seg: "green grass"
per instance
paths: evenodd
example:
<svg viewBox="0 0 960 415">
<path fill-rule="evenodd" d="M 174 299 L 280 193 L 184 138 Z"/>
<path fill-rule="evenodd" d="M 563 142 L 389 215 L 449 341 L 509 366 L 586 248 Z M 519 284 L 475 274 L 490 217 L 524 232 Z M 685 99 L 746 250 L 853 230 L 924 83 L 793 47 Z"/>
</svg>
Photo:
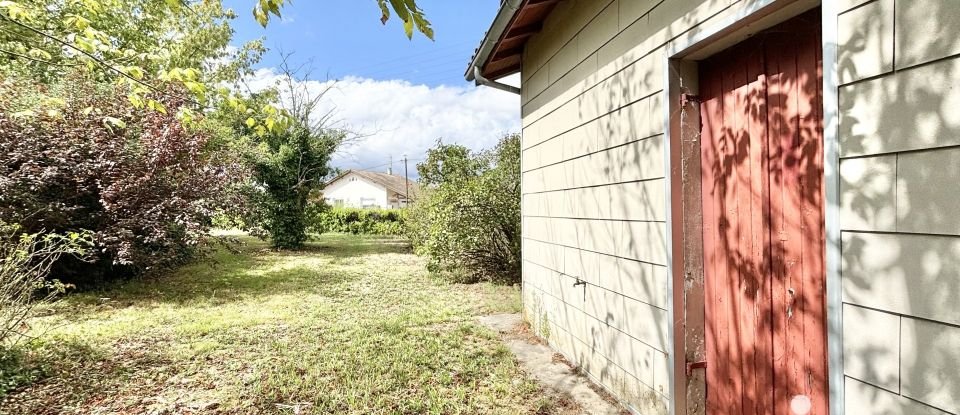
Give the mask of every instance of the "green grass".
<svg viewBox="0 0 960 415">
<path fill-rule="evenodd" d="M 536 383 L 526 378 L 497 336 L 474 321 L 475 315 L 519 311 L 519 291 L 514 287 L 452 285 L 434 279 L 426 272 L 423 260 L 411 254 L 402 241 L 353 236 L 324 236 L 300 253 L 271 252 L 264 243 L 247 238 L 241 254 L 219 253 L 208 263 L 192 265 L 158 279 L 133 281 L 102 292 L 75 294 L 57 304 L 47 317 L 35 322 L 34 332 L 43 335 L 0 361 L 0 381 L 21 385 L 0 400 L 0 413 L 359 413 L 538 413 L 549 403 Z"/>
</svg>

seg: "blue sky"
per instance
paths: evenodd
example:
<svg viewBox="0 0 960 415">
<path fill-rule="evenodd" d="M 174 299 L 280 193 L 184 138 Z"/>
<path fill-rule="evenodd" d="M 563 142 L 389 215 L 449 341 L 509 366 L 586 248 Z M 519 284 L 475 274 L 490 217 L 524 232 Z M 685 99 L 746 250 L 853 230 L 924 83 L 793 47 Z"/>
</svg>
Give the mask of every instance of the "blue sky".
<svg viewBox="0 0 960 415">
<path fill-rule="evenodd" d="M 419 0 L 435 30 L 435 42 L 417 34 L 412 41 L 406 38 L 399 20 L 394 17 L 384 26 L 379 21 L 380 12 L 375 0 L 295 0 L 283 10 L 283 20 L 274 20 L 265 30 L 255 22 L 250 13 L 254 0 L 228 0 L 224 3 L 235 10 L 240 16 L 235 25 L 237 43 L 262 37 L 267 37 L 266 45 L 274 51 L 281 49 L 288 52 L 295 52 L 295 59 L 312 59 L 318 73 L 329 72 L 332 77 L 339 78 L 350 75 L 374 79 L 403 79 L 432 86 L 443 84 L 456 85 L 464 83 L 462 76 L 473 51 L 495 16 L 500 0 L 476 0 L 462 1 L 440 0 Z M 277 53 L 267 54 L 262 66 L 276 65 Z"/>
<path fill-rule="evenodd" d="M 403 172 L 401 160 L 405 154 L 411 160 L 410 171 L 415 172 L 414 166 L 437 141 L 462 144 L 474 150 L 492 148 L 504 134 L 520 131 L 520 98 L 515 94 L 468 84 L 462 77 L 474 50 L 499 8 L 500 0 L 417 0 L 435 29 L 435 42 L 419 34 L 409 41 L 395 16 L 385 26 L 380 23 L 380 12 L 375 0 L 297 0 L 283 9 L 283 20 L 274 19 L 265 30 L 255 22 L 250 10 L 256 0 L 224 0 L 241 16 L 235 22 L 235 46 L 263 36 L 270 51 L 264 58 L 250 84 L 259 87 L 267 87 L 277 80 L 278 51 L 294 52 L 293 63 L 311 62 L 315 79 L 305 84 L 314 91 L 321 91 L 330 85 L 329 78 L 337 81 L 334 89 L 323 98 L 324 110 L 332 109 L 339 124 L 367 136 L 362 142 L 337 152 L 332 163 L 340 168 L 386 171 L 392 158 L 394 172 Z"/>
</svg>

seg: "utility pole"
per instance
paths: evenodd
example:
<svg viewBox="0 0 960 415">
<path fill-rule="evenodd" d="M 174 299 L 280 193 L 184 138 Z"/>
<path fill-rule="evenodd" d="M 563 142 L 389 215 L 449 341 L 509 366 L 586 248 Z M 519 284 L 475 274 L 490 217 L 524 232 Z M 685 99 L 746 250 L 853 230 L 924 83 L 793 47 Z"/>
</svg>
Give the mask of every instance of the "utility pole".
<svg viewBox="0 0 960 415">
<path fill-rule="evenodd" d="M 405 196 L 406 202 L 406 206 L 409 207 L 410 200 L 409 193 L 409 182 L 408 173 L 407 160 L 407 156 L 408 155 L 404 154 L 404 164 L 405 180 L 406 192 Z"/>
</svg>

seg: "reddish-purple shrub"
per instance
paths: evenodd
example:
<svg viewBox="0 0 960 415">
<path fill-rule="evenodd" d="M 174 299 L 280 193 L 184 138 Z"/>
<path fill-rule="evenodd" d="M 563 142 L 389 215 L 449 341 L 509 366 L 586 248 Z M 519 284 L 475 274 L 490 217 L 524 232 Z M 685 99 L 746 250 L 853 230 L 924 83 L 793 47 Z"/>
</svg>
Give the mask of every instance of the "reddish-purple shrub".
<svg viewBox="0 0 960 415">
<path fill-rule="evenodd" d="M 232 199 L 230 188 L 245 174 L 242 165 L 231 160 L 231 156 L 212 147 L 209 134 L 181 123 L 174 114 L 187 103 L 173 92 L 156 97 L 166 108 L 166 113 L 132 108 L 121 88 L 101 85 L 79 75 L 53 90 L 42 90 L 42 86 L 21 81 L 1 80 L 0 89 L 0 221 L 19 224 L 25 232 L 59 232 L 87 230 L 93 231 L 99 258 L 95 264 L 61 264 L 60 277 L 83 283 L 138 273 L 180 263 L 204 247 L 213 213 L 226 206 L 236 206 L 239 200 Z"/>
</svg>

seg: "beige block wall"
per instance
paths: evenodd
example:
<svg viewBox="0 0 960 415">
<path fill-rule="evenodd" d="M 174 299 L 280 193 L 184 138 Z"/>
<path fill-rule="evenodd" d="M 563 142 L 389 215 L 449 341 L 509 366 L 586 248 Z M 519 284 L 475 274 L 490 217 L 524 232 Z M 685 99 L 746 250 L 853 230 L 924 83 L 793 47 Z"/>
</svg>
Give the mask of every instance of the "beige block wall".
<svg viewBox="0 0 960 415">
<path fill-rule="evenodd" d="M 960 414 L 960 55 L 960 4 L 954 0 L 840 0 L 838 61 L 841 86 L 839 92 L 841 175 L 840 185 L 845 406 L 847 413 L 922 414 Z"/>
<path fill-rule="evenodd" d="M 566 0 L 558 5 L 539 34 L 530 39 L 523 58 L 523 159 L 524 317 L 554 347 L 639 414 L 668 414 L 672 384 L 670 367 L 670 279 L 667 266 L 667 205 L 664 131 L 665 43 L 710 25 L 712 19 L 738 11 L 756 1 L 743 0 Z M 587 285 L 573 287 L 579 279 Z"/>
</svg>

